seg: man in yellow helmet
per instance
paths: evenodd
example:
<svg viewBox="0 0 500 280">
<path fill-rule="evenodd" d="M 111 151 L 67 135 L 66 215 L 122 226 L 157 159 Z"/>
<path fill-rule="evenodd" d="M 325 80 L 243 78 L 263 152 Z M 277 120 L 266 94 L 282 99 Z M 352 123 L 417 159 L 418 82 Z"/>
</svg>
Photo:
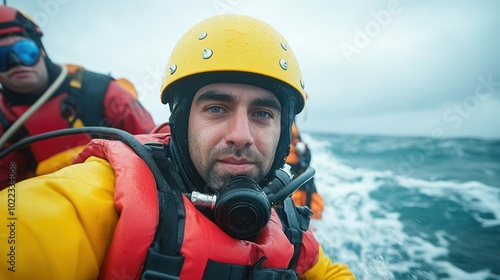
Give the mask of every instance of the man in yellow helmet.
<svg viewBox="0 0 500 280">
<path fill-rule="evenodd" d="M 62 66 L 54 63 L 50 58 L 41 41 L 43 33 L 37 24 L 23 13 L 9 6 L 0 6 L 0 150 L 10 146 L 26 137 L 65 128 L 88 126 L 108 126 L 125 130 L 133 134 L 148 133 L 156 126 L 149 113 L 132 94 L 117 81 L 106 75 L 92 72 L 73 65 Z M 80 134 L 37 142 L 19 151 L 0 161 L 0 190 L 8 185 L 9 162 L 16 162 L 16 175 L 18 180 L 52 172 L 70 164 L 79 152 L 91 139 L 90 135 Z"/>
<path fill-rule="evenodd" d="M 302 177 L 292 180 L 281 168 L 288 153 L 294 116 L 303 109 L 305 102 L 300 70 L 292 51 L 283 37 L 269 25 L 250 17 L 238 15 L 226 15 L 210 18 L 196 25 L 183 36 L 173 51 L 167 66 L 161 92 L 161 101 L 169 104 L 171 112 L 169 123 L 156 128 L 151 134 L 132 137 L 120 136 L 121 141 L 94 139 L 78 157 L 75 164 L 54 173 L 19 182 L 11 178 L 9 188 L 0 193 L 0 219 L 9 223 L 0 229 L 2 259 L 0 266 L 0 279 L 184 279 L 355 279 L 346 265 L 333 263 L 324 253 L 309 227 L 310 209 L 294 206 L 289 197 Z"/>
</svg>

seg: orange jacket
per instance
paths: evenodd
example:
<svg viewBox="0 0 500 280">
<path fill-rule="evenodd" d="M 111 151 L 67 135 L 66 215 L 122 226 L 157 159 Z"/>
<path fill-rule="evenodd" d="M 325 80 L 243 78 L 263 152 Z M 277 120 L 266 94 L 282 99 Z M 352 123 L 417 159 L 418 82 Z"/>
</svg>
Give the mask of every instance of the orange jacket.
<svg viewBox="0 0 500 280">
<path fill-rule="evenodd" d="M 299 158 L 296 147 L 295 145 L 300 141 L 300 137 L 298 129 L 295 123 L 296 122 L 293 122 L 292 127 L 292 139 L 290 147 L 290 152 L 286 159 L 286 163 L 290 165 L 294 165 L 299 164 Z"/>
</svg>

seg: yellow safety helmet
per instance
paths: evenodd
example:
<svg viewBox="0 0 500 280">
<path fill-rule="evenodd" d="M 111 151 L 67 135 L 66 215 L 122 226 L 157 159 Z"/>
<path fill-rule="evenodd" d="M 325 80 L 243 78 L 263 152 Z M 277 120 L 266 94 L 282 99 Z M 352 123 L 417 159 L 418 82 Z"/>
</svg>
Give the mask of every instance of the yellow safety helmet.
<svg viewBox="0 0 500 280">
<path fill-rule="evenodd" d="M 283 83 L 284 86 L 290 89 L 286 92 L 294 95 L 295 106 L 293 113 L 298 114 L 303 109 L 305 102 L 304 84 L 299 66 L 291 48 L 281 34 L 268 24 L 254 18 L 242 15 L 221 15 L 204 20 L 189 30 L 180 40 L 171 55 L 164 74 L 161 90 L 161 100 L 164 104 L 168 103 L 173 93 L 172 89 L 176 82 L 193 77 L 195 81 L 201 75 L 209 73 L 224 73 L 231 72 L 252 74 L 269 78 Z M 272 90 L 275 94 L 279 94 Z"/>
<path fill-rule="evenodd" d="M 191 103 L 196 92 L 203 86 L 214 83 L 235 83 L 248 84 L 264 88 L 275 94 L 281 105 L 281 126 L 280 137 L 270 172 L 282 167 L 289 152 L 291 137 L 291 128 L 295 115 L 301 112 L 305 104 L 305 93 L 300 68 L 291 48 L 281 34 L 269 25 L 252 17 L 241 15 L 220 15 L 205 20 L 192 27 L 180 40 L 172 52 L 164 74 L 160 96 L 163 103 L 168 103 L 171 111 L 169 122 L 172 133 L 170 145 L 172 151 L 173 158 L 186 179 L 186 189 L 190 191 L 198 189 L 206 184 L 196 170 L 189 156 L 188 122 Z"/>
</svg>

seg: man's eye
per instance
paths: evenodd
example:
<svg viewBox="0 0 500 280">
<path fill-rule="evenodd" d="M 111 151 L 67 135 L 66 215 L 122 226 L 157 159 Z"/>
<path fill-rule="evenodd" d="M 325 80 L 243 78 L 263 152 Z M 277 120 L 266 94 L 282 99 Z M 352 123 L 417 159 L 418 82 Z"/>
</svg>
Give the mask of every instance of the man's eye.
<svg viewBox="0 0 500 280">
<path fill-rule="evenodd" d="M 211 113 L 217 114 L 222 112 L 224 110 L 221 107 L 217 106 L 211 106 L 213 107 L 209 107 L 207 110 Z"/>
<path fill-rule="evenodd" d="M 272 114 L 268 113 L 270 112 L 263 111 L 259 111 L 255 113 L 255 116 L 261 118 L 272 118 Z"/>
</svg>

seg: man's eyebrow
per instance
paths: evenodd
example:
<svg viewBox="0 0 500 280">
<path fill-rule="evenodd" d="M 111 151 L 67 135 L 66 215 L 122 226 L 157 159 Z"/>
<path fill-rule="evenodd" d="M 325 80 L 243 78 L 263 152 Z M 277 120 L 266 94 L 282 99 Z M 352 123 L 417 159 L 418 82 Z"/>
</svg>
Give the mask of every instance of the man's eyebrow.
<svg viewBox="0 0 500 280">
<path fill-rule="evenodd" d="M 275 100 L 270 98 L 258 98 L 252 102 L 252 105 L 258 107 L 267 107 L 273 109 L 274 109 L 279 112 L 280 110 L 281 112 L 281 107 L 279 103 Z"/>
<path fill-rule="evenodd" d="M 235 98 L 229 94 L 220 91 L 212 90 L 208 90 L 200 95 L 195 101 L 197 105 L 198 103 L 205 101 L 215 101 L 232 102 L 236 99 Z"/>
<path fill-rule="evenodd" d="M 229 94 L 222 91 L 212 90 L 208 90 L 200 95 L 195 101 L 196 105 L 204 101 L 216 101 L 229 102 L 233 102 L 237 99 L 235 97 Z M 269 98 L 258 98 L 252 101 L 252 106 L 261 107 L 266 107 L 274 109 L 278 111 L 282 110 L 280 104 L 276 100 Z"/>
</svg>

